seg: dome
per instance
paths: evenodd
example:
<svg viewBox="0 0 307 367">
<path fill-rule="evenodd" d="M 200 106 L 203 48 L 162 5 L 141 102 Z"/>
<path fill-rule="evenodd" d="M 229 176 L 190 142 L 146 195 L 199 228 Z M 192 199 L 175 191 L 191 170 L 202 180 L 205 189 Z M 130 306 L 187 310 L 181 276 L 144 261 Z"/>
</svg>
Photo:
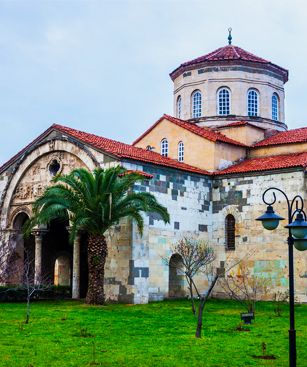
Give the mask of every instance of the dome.
<svg viewBox="0 0 307 367">
<path fill-rule="evenodd" d="M 196 68 L 200 68 L 210 66 L 233 66 L 238 65 L 242 66 L 244 65 L 259 69 L 264 69 L 271 72 L 277 77 L 281 79 L 284 83 L 288 81 L 288 70 L 285 69 L 267 60 L 257 56 L 237 46 L 231 44 L 226 46 L 218 48 L 214 51 L 202 56 L 187 62 L 182 63 L 180 66 L 170 73 L 170 76 L 173 81 L 182 73 Z"/>
</svg>

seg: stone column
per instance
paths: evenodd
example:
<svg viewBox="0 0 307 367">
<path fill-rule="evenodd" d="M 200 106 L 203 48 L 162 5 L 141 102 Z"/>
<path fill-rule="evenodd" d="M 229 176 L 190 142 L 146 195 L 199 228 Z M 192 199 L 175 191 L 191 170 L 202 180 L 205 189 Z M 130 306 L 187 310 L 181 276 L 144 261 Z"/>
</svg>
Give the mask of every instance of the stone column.
<svg viewBox="0 0 307 367">
<path fill-rule="evenodd" d="M 42 274 L 42 242 L 43 234 L 47 231 L 38 229 L 32 232 L 32 233 L 35 237 L 35 267 L 34 280 L 35 284 L 39 284 L 41 282 Z"/>
<path fill-rule="evenodd" d="M 72 287 L 72 299 L 76 299 L 80 298 L 80 234 L 77 234 L 77 235 L 74 241 L 73 248 L 73 268 Z"/>
</svg>

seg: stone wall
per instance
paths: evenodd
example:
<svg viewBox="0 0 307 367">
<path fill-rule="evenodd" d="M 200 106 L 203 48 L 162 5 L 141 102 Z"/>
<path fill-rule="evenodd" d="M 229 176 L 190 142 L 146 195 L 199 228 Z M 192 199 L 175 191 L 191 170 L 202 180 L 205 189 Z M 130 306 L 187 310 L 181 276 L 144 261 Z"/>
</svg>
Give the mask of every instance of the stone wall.
<svg viewBox="0 0 307 367">
<path fill-rule="evenodd" d="M 158 217 L 152 214 L 146 215 L 144 233 L 141 238 L 134 225 L 133 238 L 131 268 L 133 275 L 129 281 L 135 285 L 135 303 L 145 303 L 149 300 L 157 300 L 169 296 L 169 267 L 163 259 L 171 256 L 171 246 L 184 236 L 208 240 L 208 235 L 211 231 L 212 224 L 211 219 L 211 178 L 156 166 L 125 163 L 127 169 L 137 169 L 152 174 L 153 178 L 135 187 L 135 191 L 149 192 L 155 195 L 159 202 L 166 206 L 170 214 L 171 219 L 170 223 L 165 225 Z M 205 290 L 205 281 L 201 290 Z"/>
<path fill-rule="evenodd" d="M 262 201 L 262 194 L 267 188 L 274 186 L 284 190 L 291 200 L 297 193 L 305 197 L 306 185 L 304 172 L 296 171 L 273 174 L 253 175 L 248 176 L 223 178 L 214 180 L 212 194 L 213 201 L 212 212 L 212 232 L 211 239 L 220 260 L 230 264 L 242 258 L 248 262 L 252 274 L 270 279 L 270 290 L 267 297 L 271 298 L 275 292 L 288 290 L 288 260 L 287 231 L 281 222 L 277 230 L 271 231 L 264 230 L 260 222 L 254 220 L 265 212 L 266 206 Z M 307 301 L 307 252 L 300 252 L 294 249 L 295 259 L 295 286 L 296 294 L 301 301 Z M 225 251 L 225 218 L 227 214 L 233 214 L 236 220 L 236 244 L 235 251 Z M 275 212 L 284 217 L 288 216 L 286 202 L 283 196 L 278 194 L 276 203 L 274 207 Z M 272 198 L 272 194 L 268 194 L 267 199 Z M 217 287 L 216 293 L 221 292 Z"/>
</svg>

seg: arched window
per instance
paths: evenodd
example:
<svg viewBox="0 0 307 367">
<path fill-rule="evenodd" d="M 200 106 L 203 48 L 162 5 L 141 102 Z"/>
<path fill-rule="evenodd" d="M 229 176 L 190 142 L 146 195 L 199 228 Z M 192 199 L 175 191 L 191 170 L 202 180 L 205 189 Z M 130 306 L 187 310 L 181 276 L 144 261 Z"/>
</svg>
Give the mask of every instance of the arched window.
<svg viewBox="0 0 307 367">
<path fill-rule="evenodd" d="M 248 91 L 247 102 L 248 116 L 258 116 L 259 110 L 259 96 L 258 92 L 254 89 L 251 89 Z"/>
<path fill-rule="evenodd" d="M 233 215 L 229 214 L 228 214 L 225 219 L 225 229 L 226 249 L 228 250 L 235 250 L 235 219 Z"/>
<path fill-rule="evenodd" d="M 181 140 L 178 144 L 178 160 L 179 162 L 183 162 L 184 160 L 184 144 Z"/>
<path fill-rule="evenodd" d="M 272 96 L 272 120 L 278 121 L 279 119 L 279 99 L 277 94 L 275 92 Z"/>
<path fill-rule="evenodd" d="M 161 155 L 167 157 L 168 155 L 168 140 L 164 138 L 163 140 L 162 138 L 161 145 Z"/>
<path fill-rule="evenodd" d="M 226 88 L 221 88 L 218 92 L 218 114 L 221 115 L 229 115 L 230 113 L 230 91 Z"/>
<path fill-rule="evenodd" d="M 180 118 L 181 118 L 182 101 L 182 97 L 180 96 L 178 96 L 177 100 L 177 104 L 176 108 L 177 112 L 177 117 Z"/>
<path fill-rule="evenodd" d="M 201 102 L 202 98 L 201 93 L 199 90 L 197 90 L 192 93 L 192 118 L 197 118 L 201 117 L 202 112 L 201 109 Z"/>
</svg>

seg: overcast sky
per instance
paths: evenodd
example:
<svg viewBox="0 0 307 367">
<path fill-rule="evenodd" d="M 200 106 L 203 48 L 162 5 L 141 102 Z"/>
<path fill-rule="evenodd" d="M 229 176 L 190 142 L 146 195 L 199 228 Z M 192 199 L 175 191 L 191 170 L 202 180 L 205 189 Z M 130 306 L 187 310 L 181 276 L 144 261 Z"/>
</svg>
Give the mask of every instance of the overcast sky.
<svg viewBox="0 0 307 367">
<path fill-rule="evenodd" d="M 286 121 L 290 129 L 307 125 L 307 20 L 307 0 L 248 0 L 158 1 L 137 1 L 47 0 L 26 1 L 0 0 L 0 165 L 52 124 L 58 123 L 118 140 L 130 143 L 164 113 L 172 114 L 172 83 L 168 74 L 181 63 L 207 53 L 227 44 L 227 27 L 233 27 L 233 43 L 257 55 L 289 69 L 289 81 L 286 85 Z"/>
</svg>

